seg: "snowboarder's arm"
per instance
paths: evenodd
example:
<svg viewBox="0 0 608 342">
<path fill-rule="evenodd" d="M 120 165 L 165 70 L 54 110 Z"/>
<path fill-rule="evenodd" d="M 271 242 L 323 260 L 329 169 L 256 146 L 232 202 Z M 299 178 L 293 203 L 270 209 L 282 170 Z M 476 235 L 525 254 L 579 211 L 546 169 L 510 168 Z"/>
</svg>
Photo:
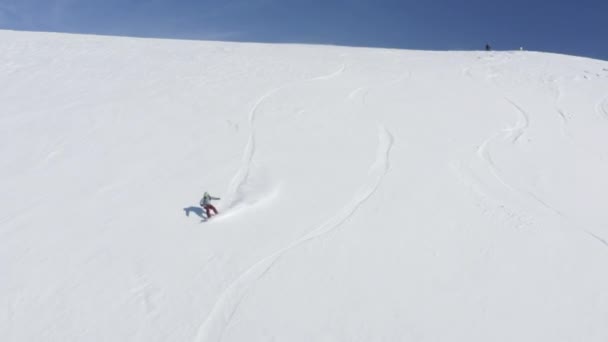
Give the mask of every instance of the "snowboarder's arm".
<svg viewBox="0 0 608 342">
<path fill-rule="evenodd" d="M 215 200 L 221 200 L 221 198 L 217 197 L 210 197 L 210 199 Z"/>
</svg>

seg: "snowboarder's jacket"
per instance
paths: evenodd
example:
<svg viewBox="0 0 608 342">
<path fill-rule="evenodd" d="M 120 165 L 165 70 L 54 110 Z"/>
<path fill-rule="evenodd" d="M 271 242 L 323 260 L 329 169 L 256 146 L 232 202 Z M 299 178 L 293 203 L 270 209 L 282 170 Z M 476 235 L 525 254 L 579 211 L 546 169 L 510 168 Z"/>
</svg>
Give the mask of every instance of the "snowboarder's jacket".
<svg viewBox="0 0 608 342">
<path fill-rule="evenodd" d="M 220 200 L 220 198 L 210 196 L 209 193 L 205 192 L 203 197 L 200 202 L 200 205 L 203 207 L 210 204 L 211 200 Z"/>
</svg>

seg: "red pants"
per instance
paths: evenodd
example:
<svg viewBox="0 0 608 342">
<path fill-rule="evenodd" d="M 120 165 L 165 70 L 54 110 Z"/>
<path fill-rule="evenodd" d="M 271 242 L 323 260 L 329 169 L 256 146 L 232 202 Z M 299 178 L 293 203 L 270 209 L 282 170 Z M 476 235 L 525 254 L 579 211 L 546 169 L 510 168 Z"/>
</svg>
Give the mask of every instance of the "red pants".
<svg viewBox="0 0 608 342">
<path fill-rule="evenodd" d="M 217 210 L 216 209 L 213 205 L 209 204 L 208 204 L 204 206 L 205 211 L 206 209 L 206 214 L 208 218 L 212 216 L 211 215 L 210 211 L 213 211 L 215 216 L 217 214 Z"/>
</svg>

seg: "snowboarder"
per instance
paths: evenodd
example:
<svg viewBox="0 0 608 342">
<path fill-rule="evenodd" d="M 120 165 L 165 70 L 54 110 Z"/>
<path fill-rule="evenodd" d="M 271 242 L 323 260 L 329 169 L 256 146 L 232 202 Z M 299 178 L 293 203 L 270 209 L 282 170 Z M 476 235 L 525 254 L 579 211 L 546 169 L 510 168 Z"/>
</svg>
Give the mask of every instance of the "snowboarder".
<svg viewBox="0 0 608 342">
<path fill-rule="evenodd" d="M 485 47 L 486 52 L 487 51 L 491 51 L 491 48 L 489 44 L 486 44 Z"/>
<path fill-rule="evenodd" d="M 218 213 L 216 208 L 211 204 L 211 200 L 220 200 L 220 198 L 218 197 L 213 197 L 207 192 L 205 192 L 203 197 L 200 202 L 201 207 L 203 207 L 206 211 L 207 218 L 211 218 L 211 211 L 213 211 L 215 216 Z"/>
</svg>

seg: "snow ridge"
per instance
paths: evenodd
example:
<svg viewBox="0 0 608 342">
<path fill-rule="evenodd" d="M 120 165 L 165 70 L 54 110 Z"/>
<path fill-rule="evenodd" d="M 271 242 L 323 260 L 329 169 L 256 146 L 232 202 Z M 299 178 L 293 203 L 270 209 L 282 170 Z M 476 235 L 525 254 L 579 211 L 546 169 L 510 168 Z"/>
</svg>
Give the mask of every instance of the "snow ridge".
<svg viewBox="0 0 608 342">
<path fill-rule="evenodd" d="M 199 329 L 195 341 L 221 341 L 224 330 L 230 322 L 244 296 L 254 282 L 262 278 L 283 255 L 308 241 L 321 236 L 337 228 L 350 218 L 364 202 L 372 196 L 379 187 L 390 166 L 390 153 L 394 140 L 392 135 L 384 126 L 378 126 L 379 142 L 376 154 L 376 159 L 369 169 L 369 176 L 366 182 L 362 184 L 349 203 L 333 216 L 313 230 L 299 239 L 259 261 L 245 271 L 220 294 L 216 303 Z"/>
</svg>

